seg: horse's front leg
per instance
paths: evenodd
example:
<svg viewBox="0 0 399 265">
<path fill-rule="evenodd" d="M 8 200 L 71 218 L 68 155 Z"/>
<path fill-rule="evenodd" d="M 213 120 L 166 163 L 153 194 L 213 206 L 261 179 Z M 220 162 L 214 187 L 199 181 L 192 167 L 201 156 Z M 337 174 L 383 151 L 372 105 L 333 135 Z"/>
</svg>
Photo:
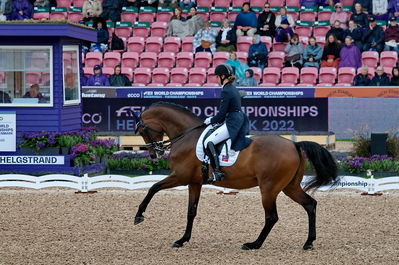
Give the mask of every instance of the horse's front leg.
<svg viewBox="0 0 399 265">
<path fill-rule="evenodd" d="M 172 248 L 178 248 L 182 247 L 184 243 L 189 241 L 191 237 L 193 224 L 194 219 L 197 213 L 197 209 L 201 190 L 202 186 L 201 184 L 189 184 L 189 201 L 187 219 L 187 224 L 185 232 L 182 238 L 172 244 Z"/>
<path fill-rule="evenodd" d="M 149 203 L 155 194 L 161 190 L 175 187 L 181 185 L 177 177 L 173 172 L 172 174 L 167 177 L 164 179 L 154 184 L 149 190 L 146 196 L 142 202 L 139 206 L 138 210 L 135 217 L 134 224 L 136 225 L 142 222 L 144 219 L 143 213 L 144 213 Z"/>
</svg>

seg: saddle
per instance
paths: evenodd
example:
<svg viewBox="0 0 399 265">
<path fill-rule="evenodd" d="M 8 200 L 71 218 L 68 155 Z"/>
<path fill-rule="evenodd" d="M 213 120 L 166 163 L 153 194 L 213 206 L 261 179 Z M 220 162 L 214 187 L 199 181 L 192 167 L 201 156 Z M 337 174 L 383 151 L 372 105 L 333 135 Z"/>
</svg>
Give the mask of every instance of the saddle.
<svg viewBox="0 0 399 265">
<path fill-rule="evenodd" d="M 226 159 L 221 158 L 223 159 L 221 160 L 227 160 L 228 162 L 228 151 L 229 151 L 228 147 L 227 142 L 230 138 L 224 140 L 216 145 L 215 146 L 216 151 L 218 156 L 220 156 L 223 149 L 224 147 L 227 155 L 227 157 L 224 158 Z M 205 149 L 208 148 L 205 146 L 205 142 L 208 137 L 221 126 L 212 126 L 205 134 L 202 142 L 204 153 L 204 160 L 207 156 L 206 155 Z"/>
</svg>

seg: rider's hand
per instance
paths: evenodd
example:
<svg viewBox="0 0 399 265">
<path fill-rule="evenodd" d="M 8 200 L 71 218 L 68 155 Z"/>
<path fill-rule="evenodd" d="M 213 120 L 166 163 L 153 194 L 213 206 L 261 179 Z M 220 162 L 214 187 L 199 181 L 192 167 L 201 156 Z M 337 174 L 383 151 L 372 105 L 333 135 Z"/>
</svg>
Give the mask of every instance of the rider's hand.
<svg viewBox="0 0 399 265">
<path fill-rule="evenodd" d="M 206 120 L 204 122 L 204 124 L 209 125 L 211 122 L 212 117 L 210 117 L 206 118 Z"/>
</svg>

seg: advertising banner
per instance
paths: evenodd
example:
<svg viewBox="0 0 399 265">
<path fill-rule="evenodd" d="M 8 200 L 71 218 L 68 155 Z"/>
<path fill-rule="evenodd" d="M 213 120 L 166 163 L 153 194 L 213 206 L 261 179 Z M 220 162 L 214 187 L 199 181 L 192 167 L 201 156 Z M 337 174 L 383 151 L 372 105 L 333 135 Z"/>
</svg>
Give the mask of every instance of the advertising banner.
<svg viewBox="0 0 399 265">
<path fill-rule="evenodd" d="M 14 111 L 0 111 L 0 152 L 15 152 L 16 150 L 16 112 Z"/>
<path fill-rule="evenodd" d="M 372 97 L 399 97 L 399 87 L 318 87 L 315 91 L 315 97 Z"/>
</svg>

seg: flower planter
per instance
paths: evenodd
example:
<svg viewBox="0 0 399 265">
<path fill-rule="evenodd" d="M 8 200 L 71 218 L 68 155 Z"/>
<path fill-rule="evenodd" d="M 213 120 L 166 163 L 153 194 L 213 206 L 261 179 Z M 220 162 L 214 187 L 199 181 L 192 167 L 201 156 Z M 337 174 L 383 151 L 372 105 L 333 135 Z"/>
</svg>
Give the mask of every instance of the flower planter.
<svg viewBox="0 0 399 265">
<path fill-rule="evenodd" d="M 61 147 L 60 150 L 60 154 L 64 155 L 68 155 L 70 151 L 70 147 Z"/>
<path fill-rule="evenodd" d="M 29 147 L 20 147 L 20 154 L 23 155 L 36 155 L 36 149 Z"/>
<path fill-rule="evenodd" d="M 114 169 L 116 170 L 109 170 L 110 175 L 111 174 L 120 175 L 135 175 L 139 176 L 148 175 L 149 173 L 147 171 L 143 170 L 120 170 Z"/>
<path fill-rule="evenodd" d="M 398 172 L 384 171 L 376 171 L 372 172 L 372 173 L 375 178 L 391 177 L 395 177 L 399 176 L 399 173 Z"/>
<path fill-rule="evenodd" d="M 59 155 L 60 151 L 59 147 L 46 147 L 41 149 L 40 149 L 35 152 L 39 155 Z"/>
</svg>

